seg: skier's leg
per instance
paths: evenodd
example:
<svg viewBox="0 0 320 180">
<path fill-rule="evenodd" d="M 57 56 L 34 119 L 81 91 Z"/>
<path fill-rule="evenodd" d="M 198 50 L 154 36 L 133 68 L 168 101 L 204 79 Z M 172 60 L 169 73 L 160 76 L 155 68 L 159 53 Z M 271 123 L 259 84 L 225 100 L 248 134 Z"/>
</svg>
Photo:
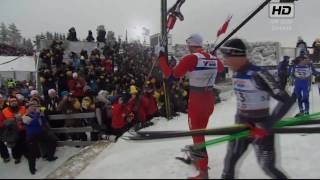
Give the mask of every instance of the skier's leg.
<svg viewBox="0 0 320 180">
<path fill-rule="evenodd" d="M 302 89 L 296 85 L 294 91 L 295 94 L 298 100 L 298 104 L 300 112 L 304 112 L 304 110 L 302 100 Z"/>
<path fill-rule="evenodd" d="M 209 118 L 213 111 L 214 107 L 214 96 L 211 91 L 207 93 L 192 93 L 190 94 L 189 103 L 189 113 L 188 111 L 189 119 L 188 117 L 189 122 L 189 126 L 191 130 L 200 129 L 205 129 L 207 126 L 209 119 Z M 197 153 L 201 154 L 202 159 L 196 162 L 197 167 L 199 170 L 201 176 L 201 173 L 207 173 L 208 167 L 208 157 L 206 148 L 205 148 L 198 152 Z M 203 136 L 194 136 L 193 139 L 194 144 L 200 144 L 205 142 L 205 137 Z M 208 102 L 204 107 L 203 102 Z"/>
<path fill-rule="evenodd" d="M 7 146 L 4 144 L 5 143 L 0 140 L 0 150 L 1 158 L 5 161 L 9 161 L 10 159 L 9 150 L 8 152 Z"/>
<path fill-rule="evenodd" d="M 200 117 L 197 118 L 193 117 L 189 117 L 189 125 L 191 130 L 199 129 L 203 129 L 206 128 L 207 123 L 205 123 L 205 126 L 203 122 L 207 121 L 208 120 Z M 203 149 L 198 152 L 198 153 L 202 155 L 200 156 L 204 158 L 196 162 L 197 168 L 200 170 L 207 170 L 208 168 L 208 157 L 206 148 Z M 193 143 L 196 144 L 200 144 L 205 142 L 205 137 L 203 136 L 193 136 Z"/>
<path fill-rule="evenodd" d="M 224 161 L 224 168 L 222 174 L 222 179 L 234 179 L 235 177 L 235 172 L 236 164 L 243 154 L 247 149 L 252 140 L 248 138 L 244 138 L 246 139 L 242 139 L 231 142 L 229 142 L 227 152 L 227 154 Z"/>
<path fill-rule="evenodd" d="M 258 161 L 259 164 L 264 171 L 267 175 L 274 179 L 287 179 L 287 176 L 277 168 L 275 164 L 276 162 L 276 152 L 274 146 L 274 135 L 269 135 L 269 136 L 263 139 L 256 139 L 254 142 L 254 147 Z"/>
<path fill-rule="evenodd" d="M 303 112 L 308 113 L 309 113 L 309 109 L 310 105 L 309 100 L 309 87 L 307 87 L 303 89 L 302 92 L 302 101 L 304 105 L 304 109 L 305 111 Z"/>
</svg>

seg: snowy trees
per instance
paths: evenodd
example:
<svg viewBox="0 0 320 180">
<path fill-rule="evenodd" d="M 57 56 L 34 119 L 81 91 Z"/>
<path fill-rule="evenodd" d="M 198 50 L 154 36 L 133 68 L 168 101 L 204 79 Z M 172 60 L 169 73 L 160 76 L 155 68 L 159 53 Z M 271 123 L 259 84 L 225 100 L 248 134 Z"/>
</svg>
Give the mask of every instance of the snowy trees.
<svg viewBox="0 0 320 180">
<path fill-rule="evenodd" d="M 8 30 L 5 24 L 3 23 L 1 23 L 0 28 L 0 43 L 4 43 L 8 42 L 9 37 L 8 36 Z"/>
<path fill-rule="evenodd" d="M 19 29 L 18 30 L 17 26 L 13 23 L 8 26 L 4 23 L 2 22 L 0 26 L 0 43 L 3 44 L 11 45 L 11 46 L 25 49 L 29 51 L 32 51 L 33 49 L 33 44 L 31 39 L 29 37 L 28 39 L 23 37 L 22 36 Z"/>
<path fill-rule="evenodd" d="M 21 44 L 22 42 L 22 37 L 20 32 L 14 23 L 10 24 L 8 27 L 3 23 L 1 23 L 0 28 L 0 43 L 4 43 L 16 46 Z"/>
<path fill-rule="evenodd" d="M 16 46 L 20 45 L 21 41 L 22 41 L 22 37 L 20 31 L 20 29 L 19 31 L 14 23 L 13 23 L 9 25 L 8 29 L 7 33 L 8 31 L 9 43 L 11 45 Z"/>
</svg>

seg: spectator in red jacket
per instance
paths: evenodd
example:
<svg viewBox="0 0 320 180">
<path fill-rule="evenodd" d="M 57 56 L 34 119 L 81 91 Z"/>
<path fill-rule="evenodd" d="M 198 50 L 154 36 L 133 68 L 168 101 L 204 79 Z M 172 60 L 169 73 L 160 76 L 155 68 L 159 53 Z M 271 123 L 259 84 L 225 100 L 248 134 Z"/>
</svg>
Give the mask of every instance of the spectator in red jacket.
<svg viewBox="0 0 320 180">
<path fill-rule="evenodd" d="M 140 129 L 149 125 L 149 124 L 147 121 L 147 115 L 148 103 L 148 99 L 144 96 L 142 94 L 138 94 L 138 92 L 134 85 L 133 84 L 130 88 L 131 99 L 130 99 L 128 103 L 128 107 L 133 113 L 137 124 L 136 126 L 136 130 Z"/>
<path fill-rule="evenodd" d="M 68 82 L 69 91 L 76 97 L 79 98 L 81 98 L 85 96 L 84 87 L 86 86 L 86 82 L 82 79 L 79 78 L 77 73 L 73 73 L 73 76 L 72 74 L 73 79 L 70 79 Z"/>
<path fill-rule="evenodd" d="M 106 72 L 110 74 L 111 72 L 112 74 L 112 60 L 111 59 L 106 57 L 106 58 L 101 61 L 101 66 L 104 67 Z"/>
<path fill-rule="evenodd" d="M 147 113 L 147 120 L 151 120 L 154 117 L 158 116 L 158 109 L 157 102 L 154 96 L 153 95 L 154 92 L 150 85 L 151 84 L 148 84 L 145 89 L 145 92 L 143 96 L 146 100 L 147 98 L 148 103 L 146 111 Z"/>
<path fill-rule="evenodd" d="M 129 124 L 133 120 L 133 116 L 130 114 L 130 110 L 128 108 L 125 103 L 127 103 L 124 101 L 127 101 L 127 98 L 123 96 L 121 96 L 118 98 L 118 102 L 117 102 L 113 105 L 112 106 L 112 122 L 113 134 L 117 136 L 117 138 L 121 136 L 122 134 L 128 130 Z"/>
</svg>

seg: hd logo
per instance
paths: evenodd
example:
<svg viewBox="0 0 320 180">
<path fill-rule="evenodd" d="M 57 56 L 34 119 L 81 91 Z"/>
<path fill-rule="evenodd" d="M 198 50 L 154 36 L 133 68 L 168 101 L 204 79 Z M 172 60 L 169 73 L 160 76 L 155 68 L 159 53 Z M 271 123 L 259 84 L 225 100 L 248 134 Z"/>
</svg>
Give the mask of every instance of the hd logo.
<svg viewBox="0 0 320 180">
<path fill-rule="evenodd" d="M 295 8 L 294 3 L 270 3 L 269 6 L 269 17 L 272 18 L 294 18 L 295 16 Z"/>
</svg>

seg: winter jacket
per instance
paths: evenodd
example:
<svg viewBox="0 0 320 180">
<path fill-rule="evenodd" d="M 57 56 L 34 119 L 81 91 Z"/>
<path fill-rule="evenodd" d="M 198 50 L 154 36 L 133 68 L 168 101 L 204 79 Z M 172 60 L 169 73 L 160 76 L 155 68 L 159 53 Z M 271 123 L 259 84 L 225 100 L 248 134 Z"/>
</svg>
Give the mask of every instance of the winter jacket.
<svg viewBox="0 0 320 180">
<path fill-rule="evenodd" d="M 51 98 L 46 99 L 45 104 L 46 108 L 46 112 L 49 114 L 57 114 L 59 112 L 58 109 L 59 101 L 59 97 L 55 96 L 57 97 Z"/>
<path fill-rule="evenodd" d="M 80 66 L 80 59 L 76 58 L 74 58 L 72 62 L 72 64 L 73 68 L 78 70 Z"/>
<path fill-rule="evenodd" d="M 26 123 L 26 131 L 28 136 L 33 136 L 31 135 L 39 134 L 43 132 L 43 126 L 45 122 L 45 121 L 44 117 L 41 116 L 39 112 L 32 112 L 28 114 L 23 118 L 25 125 Z M 31 120 L 28 122 L 24 120 L 30 118 Z"/>
<path fill-rule="evenodd" d="M 72 79 L 68 81 L 68 85 L 70 92 L 71 92 L 77 97 L 83 97 L 85 95 L 84 88 L 86 84 L 86 82 L 84 80 L 80 79 Z"/>
<path fill-rule="evenodd" d="M 62 100 L 58 105 L 58 106 L 57 110 L 65 114 L 70 114 L 77 113 L 81 112 L 81 105 L 78 99 L 75 99 L 75 100 L 71 102 L 67 100 Z"/>
<path fill-rule="evenodd" d="M 105 69 L 107 73 L 112 73 L 112 61 L 110 60 L 106 60 L 106 59 L 102 61 L 101 64 Z"/>
<path fill-rule="evenodd" d="M 127 107 L 123 104 L 119 104 L 117 103 L 112 106 L 112 128 L 116 129 L 120 129 L 124 128 L 127 123 L 125 118 L 128 112 L 128 111 Z"/>
<path fill-rule="evenodd" d="M 138 97 L 137 95 L 138 99 L 134 98 L 131 98 L 128 103 L 128 109 L 134 113 L 137 117 L 136 117 L 138 121 L 145 122 L 147 119 L 148 103 L 149 103 L 147 98 L 144 96 L 142 96 L 139 100 L 139 95 Z M 138 105 L 135 104 L 138 103 Z"/>
<path fill-rule="evenodd" d="M 148 102 L 147 109 L 146 109 L 148 117 L 152 116 L 153 115 L 158 112 L 158 108 L 156 100 L 152 93 L 146 93 L 144 96 L 144 98 L 148 100 Z"/>
<path fill-rule="evenodd" d="M 59 96 L 61 92 L 65 91 L 69 91 L 68 85 L 68 81 L 66 76 L 62 74 L 60 74 L 58 78 L 58 88 Z"/>
<path fill-rule="evenodd" d="M 22 119 L 16 119 L 16 115 L 15 114 L 11 109 L 12 108 L 8 107 L 4 109 L 2 113 L 3 113 L 4 119 L 4 124 L 6 120 L 7 121 L 12 121 L 16 120 L 17 121 L 16 123 L 18 127 L 19 132 L 20 131 L 24 131 L 25 129 L 25 127 L 22 121 Z M 18 117 L 19 115 L 22 118 L 26 113 L 26 108 L 24 106 L 20 106 L 19 109 Z"/>
<path fill-rule="evenodd" d="M 90 87 L 91 91 L 93 91 L 95 93 L 99 92 L 98 91 L 98 87 L 97 83 L 95 79 L 92 79 L 88 80 L 88 86 Z"/>
</svg>

